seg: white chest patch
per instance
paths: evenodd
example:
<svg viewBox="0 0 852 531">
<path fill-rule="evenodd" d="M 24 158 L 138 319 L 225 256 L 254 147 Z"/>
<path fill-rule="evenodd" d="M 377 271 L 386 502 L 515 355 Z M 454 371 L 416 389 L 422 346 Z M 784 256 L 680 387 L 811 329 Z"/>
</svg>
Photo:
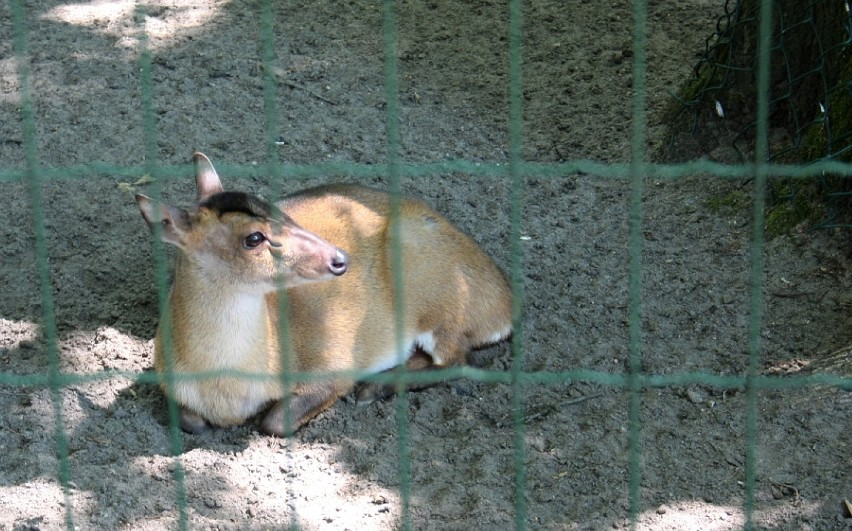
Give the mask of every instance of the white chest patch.
<svg viewBox="0 0 852 531">
<path fill-rule="evenodd" d="M 211 356 L 218 368 L 237 367 L 242 365 L 248 356 L 253 355 L 258 359 L 264 359 L 266 348 L 266 333 L 264 315 L 264 298 L 259 296 L 239 294 L 228 301 L 220 311 L 216 325 L 209 335 L 204 339 L 208 344 L 211 353 L 215 352 L 216 356 Z"/>
</svg>

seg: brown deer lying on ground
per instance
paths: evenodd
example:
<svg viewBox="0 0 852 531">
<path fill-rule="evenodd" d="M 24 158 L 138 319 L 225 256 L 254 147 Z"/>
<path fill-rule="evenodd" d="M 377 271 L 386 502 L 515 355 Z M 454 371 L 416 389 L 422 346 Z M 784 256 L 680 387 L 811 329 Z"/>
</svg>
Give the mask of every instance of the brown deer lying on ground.
<svg viewBox="0 0 852 531">
<path fill-rule="evenodd" d="M 170 369 L 175 377 L 164 389 L 179 404 L 181 428 L 192 433 L 202 431 L 210 424 L 222 426 L 238 425 L 272 403 L 261 425 L 264 432 L 280 436 L 290 434 L 354 388 L 354 380 L 340 376 L 325 381 L 293 382 L 288 401 L 280 377 L 259 379 L 218 376 L 207 378 L 180 378 L 185 374 L 227 370 L 279 376 L 284 368 L 292 372 L 361 371 L 376 373 L 394 368 L 403 360 L 408 371 L 463 364 L 470 349 L 503 340 L 511 333 L 511 292 L 503 273 L 475 242 L 422 202 L 408 199 L 400 200 L 398 223 L 402 277 L 402 354 L 398 349 L 392 266 L 390 198 L 387 194 L 355 185 L 322 186 L 291 195 L 276 204 L 242 192 L 225 192 L 208 157 L 195 153 L 197 204 L 191 211 L 169 206 L 137 194 L 136 200 L 148 225 L 162 240 L 179 248 L 167 315 L 172 341 L 173 363 L 167 363 L 162 321 L 156 337 L 155 369 L 163 375 Z M 357 401 L 366 402 L 393 392 L 393 385 L 369 384 L 358 389 Z M 279 316 L 278 288 L 285 288 L 287 316 Z M 288 345 L 281 344 L 279 318 L 287 318 Z M 286 366 L 281 353 L 292 353 Z"/>
</svg>

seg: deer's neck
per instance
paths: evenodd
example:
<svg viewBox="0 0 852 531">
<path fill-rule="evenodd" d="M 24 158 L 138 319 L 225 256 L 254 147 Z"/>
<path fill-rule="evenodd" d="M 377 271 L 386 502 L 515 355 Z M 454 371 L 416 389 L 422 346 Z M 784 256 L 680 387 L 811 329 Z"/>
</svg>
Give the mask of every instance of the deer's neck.
<svg viewBox="0 0 852 531">
<path fill-rule="evenodd" d="M 170 308 L 177 358 L 196 369 L 207 370 L 226 368 L 261 370 L 266 368 L 272 332 L 271 316 L 265 295 L 238 290 L 231 286 L 205 278 L 182 256 L 176 267 L 174 285 L 170 300 Z"/>
</svg>

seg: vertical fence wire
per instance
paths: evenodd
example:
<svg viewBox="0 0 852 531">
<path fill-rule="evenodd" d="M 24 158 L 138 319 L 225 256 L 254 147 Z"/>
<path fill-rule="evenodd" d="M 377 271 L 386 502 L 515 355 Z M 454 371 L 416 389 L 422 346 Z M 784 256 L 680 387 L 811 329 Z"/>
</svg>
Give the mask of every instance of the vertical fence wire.
<svg viewBox="0 0 852 531">
<path fill-rule="evenodd" d="M 276 48 L 275 17 L 272 0 L 263 0 L 259 8 L 261 49 L 261 62 L 263 69 L 263 108 L 265 120 L 264 126 L 267 170 L 269 175 L 281 176 L 281 163 L 277 147 L 279 131 L 277 101 L 278 93 L 275 75 L 276 67 Z M 279 378 L 284 393 L 283 424 L 286 430 L 295 423 L 290 406 L 291 394 L 293 387 L 293 357 L 290 326 L 288 318 L 282 318 L 277 321 L 278 343 L 281 372 Z M 289 301 L 286 290 L 280 288 L 277 299 L 279 317 L 289 315 Z M 288 512 L 288 528 L 294 530 L 298 529 L 298 507 L 294 503 Z M 288 437 L 283 443 L 289 468 L 294 466 L 292 438 Z M 291 501 L 296 495 L 290 473 L 285 478 L 287 496 Z M 283 190 L 282 180 L 274 179 L 278 186 L 274 191 L 276 196 Z"/>
<path fill-rule="evenodd" d="M 155 100 L 152 76 L 152 61 L 146 25 L 146 12 L 144 6 L 138 4 L 134 14 L 139 33 L 139 57 L 140 91 L 141 98 L 146 171 L 153 177 L 152 194 L 155 200 L 160 200 L 162 193 L 162 168 L 158 161 L 157 132 L 155 113 Z M 174 463 L 172 474 L 175 485 L 175 495 L 178 514 L 178 529 L 185 531 L 188 527 L 186 487 L 186 475 L 181 456 L 183 452 L 183 436 L 179 424 L 179 409 L 174 397 L 173 390 L 177 380 L 171 323 L 169 319 L 160 319 L 160 331 L 165 362 L 163 381 L 168 391 L 166 401 L 167 405 L 170 452 Z M 169 291 L 168 280 L 168 263 L 164 241 L 160 237 L 163 229 L 160 224 L 153 224 L 154 236 L 152 245 L 158 301 L 159 316 L 167 316 Z"/>
<path fill-rule="evenodd" d="M 400 119 L 396 5 L 395 0 L 384 0 L 382 4 L 383 46 L 383 71 L 386 109 L 385 120 L 388 177 L 390 197 L 390 242 L 391 246 L 390 265 L 392 273 L 395 343 L 399 364 L 396 399 L 397 442 L 399 464 L 399 479 L 402 519 L 401 528 L 405 530 L 411 529 L 410 504 L 410 452 L 409 429 L 409 404 L 408 395 L 405 391 L 406 385 L 404 358 L 404 322 L 405 294 L 403 289 L 402 250 L 402 239 L 400 221 L 401 186 L 400 177 L 400 154 L 401 140 L 399 128 Z"/>
<path fill-rule="evenodd" d="M 11 7 L 13 22 L 13 46 L 21 97 L 20 106 L 21 110 L 25 156 L 25 178 L 28 188 L 35 243 L 36 263 L 42 309 L 43 331 L 47 349 L 49 366 L 48 381 L 53 409 L 54 421 L 55 456 L 58 462 L 58 476 L 65 504 L 65 525 L 70 530 L 75 529 L 70 487 L 71 476 L 68 459 L 69 453 L 67 435 L 65 431 L 60 378 L 61 372 L 55 311 L 49 266 L 42 192 L 42 180 L 36 147 L 36 125 L 32 99 L 29 88 L 29 54 L 27 48 L 27 30 L 26 13 L 21 1 L 12 1 Z"/>
<path fill-rule="evenodd" d="M 757 104 L 753 222 L 753 232 L 751 248 L 751 269 L 750 280 L 751 286 L 749 336 L 749 360 L 746 383 L 746 421 L 745 484 L 744 509 L 746 517 L 746 529 L 755 528 L 754 519 L 758 412 L 757 407 L 758 390 L 755 379 L 759 375 L 760 365 L 760 335 L 762 322 L 764 215 L 766 206 L 765 195 L 768 174 L 767 167 L 768 162 L 770 51 L 772 12 L 772 0 L 761 0 L 759 16 L 757 79 Z"/>
<path fill-rule="evenodd" d="M 513 330 L 511 376 L 514 461 L 514 472 L 515 525 L 518 530 L 526 529 L 526 487 L 524 413 L 524 395 L 525 389 L 523 377 L 524 359 L 522 344 L 523 254 L 521 235 L 524 176 L 523 169 L 523 105 L 522 46 L 523 37 L 522 4 L 521 0 L 511 0 L 509 4 L 508 41 L 509 85 L 509 162 L 511 215 L 510 220 L 511 280 L 513 296 L 512 307 L 512 326 Z"/>
</svg>

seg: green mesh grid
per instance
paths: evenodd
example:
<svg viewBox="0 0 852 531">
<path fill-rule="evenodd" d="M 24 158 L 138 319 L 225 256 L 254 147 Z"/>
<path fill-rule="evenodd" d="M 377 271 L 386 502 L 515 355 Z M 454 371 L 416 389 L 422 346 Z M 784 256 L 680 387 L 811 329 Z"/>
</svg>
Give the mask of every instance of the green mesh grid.
<svg viewBox="0 0 852 531">
<path fill-rule="evenodd" d="M 515 528 L 526 529 L 523 391 L 525 387 L 583 381 L 629 390 L 629 515 L 635 526 L 639 512 L 642 471 L 640 392 L 646 388 L 701 384 L 718 388 L 746 388 L 747 397 L 745 511 L 747 527 L 754 527 L 756 429 L 758 418 L 756 399 L 759 390 L 825 385 L 852 390 L 851 378 L 822 374 L 779 378 L 760 374 L 760 332 L 762 320 L 764 217 L 768 177 L 813 178 L 828 173 L 845 178 L 852 176 L 852 165 L 842 161 L 852 148 L 848 137 L 834 137 L 835 151 L 809 164 L 782 164 L 769 148 L 770 79 L 773 0 L 763 0 L 754 18 L 760 36 L 754 72 L 757 80 L 754 159 L 735 166 L 700 161 L 666 165 L 649 163 L 646 151 L 646 2 L 633 1 L 633 78 L 631 160 L 629 164 L 607 164 L 578 160 L 553 165 L 523 161 L 522 29 L 521 0 L 508 2 L 509 107 L 506 111 L 510 139 L 509 166 L 461 160 L 427 164 L 409 164 L 400 159 L 399 110 L 395 1 L 383 0 L 387 162 L 381 166 L 331 162 L 304 165 L 280 164 L 274 148 L 276 85 L 271 66 L 274 60 L 274 29 L 271 0 L 265 0 L 261 5 L 262 51 L 268 163 L 262 167 L 230 167 L 232 175 L 309 176 L 331 173 L 360 177 L 377 175 L 387 177 L 395 199 L 393 211 L 397 213 L 401 176 L 433 177 L 446 172 L 463 172 L 508 180 L 511 185 L 511 257 L 510 276 L 514 294 L 513 317 L 512 366 L 507 373 L 460 367 L 428 374 L 410 373 L 368 376 L 372 381 L 393 381 L 402 389 L 404 384 L 459 376 L 513 387 Z M 730 179 L 753 180 L 755 198 L 750 277 L 749 366 L 745 375 L 721 376 L 705 373 L 646 374 L 642 370 L 641 283 L 642 263 L 642 191 L 647 179 L 676 179 L 699 172 Z M 532 372 L 524 370 L 522 311 L 523 289 L 521 233 L 525 178 L 554 177 L 579 172 L 630 181 L 629 370 L 621 375 L 580 369 L 560 372 Z M 0 182 L 27 182 L 30 196 L 42 308 L 42 324 L 50 362 L 47 373 L 24 376 L 0 372 L 0 386 L 42 386 L 52 391 L 58 479 L 65 493 L 65 522 L 68 529 L 75 529 L 70 494 L 70 473 L 60 389 L 83 382 L 122 376 L 146 384 L 160 383 L 159 375 L 110 371 L 76 376 L 60 371 L 55 312 L 52 299 L 41 185 L 45 180 L 76 179 L 96 173 L 131 177 L 185 175 L 189 168 L 164 165 L 157 161 L 157 135 L 154 111 L 156 97 L 151 74 L 151 58 L 144 31 L 140 29 L 142 44 L 139 66 L 144 128 L 145 166 L 121 167 L 98 162 L 62 168 L 40 168 L 36 144 L 36 124 L 30 92 L 25 8 L 20 0 L 12 0 L 11 5 L 26 164 L 23 170 L 0 169 Z M 410 481 L 407 394 L 401 393 L 396 398 L 403 528 L 410 529 Z M 161 315 L 167 300 L 167 263 L 162 243 L 154 239 L 154 258 Z M 173 474 L 180 529 L 188 528 L 184 471 L 177 459 Z M 176 404 L 169 400 L 171 448 L 174 455 L 181 455 L 183 445 Z M 334 376 L 330 374 L 287 374 L 285 384 Z M 172 359 L 164 377 L 167 386 L 175 380 Z M 394 286 L 401 288 L 401 268 L 395 268 Z M 143 28 L 144 7 L 137 8 L 138 27 Z M 190 378 L 208 378 L 222 373 L 186 375 Z M 169 331 L 165 329 L 166 351 L 170 351 Z M 398 247 L 393 256 L 394 263 L 401 263 Z M 397 308 L 404 293 L 396 289 Z M 228 372 L 248 379 L 259 376 Z M 402 321 L 398 314 L 396 326 L 399 332 Z M 159 196 L 158 183 L 152 195 Z"/>
</svg>

